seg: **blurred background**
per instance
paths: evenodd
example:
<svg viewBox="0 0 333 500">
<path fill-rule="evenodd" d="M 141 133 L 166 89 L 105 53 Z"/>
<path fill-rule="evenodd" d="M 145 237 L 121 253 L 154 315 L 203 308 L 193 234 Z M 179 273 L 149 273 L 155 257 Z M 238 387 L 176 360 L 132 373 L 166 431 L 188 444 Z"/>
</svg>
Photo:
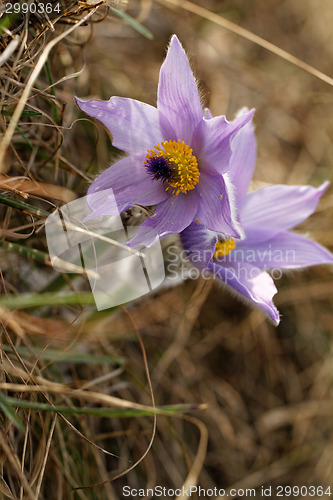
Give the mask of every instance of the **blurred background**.
<svg viewBox="0 0 333 500">
<path fill-rule="evenodd" d="M 92 14 L 93 2 L 61 3 L 61 14 L 49 18 L 32 16 L 1 17 L 1 50 L 7 52 L 1 67 L 1 130 L 11 142 L 1 159 L 0 185 L 1 249 L 1 297 L 0 301 L 2 374 L 0 383 L 2 498 L 28 499 L 122 499 L 125 484 L 133 488 L 180 488 L 184 483 L 209 488 L 255 488 L 259 497 L 262 486 L 324 486 L 327 498 L 333 494 L 333 356 L 332 267 L 322 266 L 284 274 L 276 283 L 279 292 L 274 301 L 282 316 L 280 326 L 274 327 L 259 310 L 253 310 L 210 282 L 191 281 L 159 291 L 123 307 L 97 313 L 86 278 L 73 274 L 59 274 L 50 267 L 44 229 L 45 217 L 56 207 L 84 195 L 93 179 L 120 156 L 102 125 L 79 112 L 72 97 L 108 99 L 113 95 L 136 98 L 155 106 L 158 75 L 171 34 L 176 33 L 188 54 L 204 101 L 214 115 L 225 114 L 230 121 L 242 106 L 254 108 L 258 154 L 253 189 L 274 183 L 319 185 L 327 179 L 332 180 L 333 146 L 333 83 L 323 81 L 272 52 L 207 18 L 211 12 L 261 37 L 327 75 L 332 75 L 333 35 L 333 12 L 330 0 L 205 0 L 189 2 L 161 0 L 125 0 L 103 4 Z M 333 250 L 333 191 L 330 186 L 314 215 L 297 229 Z M 8 131 L 20 101 L 24 106 L 9 138 Z M 162 408 L 154 429 L 152 391 L 156 405 Z M 321 497 L 319 489 L 314 495 L 304 490 L 303 498 Z M 80 27 L 74 24 L 90 13 L 89 18 Z M 41 68 L 33 81 L 29 80 L 39 63 Z M 62 34 L 49 53 L 46 47 Z M 31 84 L 27 100 L 23 92 Z M 149 369 L 152 390 L 146 377 Z"/>
</svg>

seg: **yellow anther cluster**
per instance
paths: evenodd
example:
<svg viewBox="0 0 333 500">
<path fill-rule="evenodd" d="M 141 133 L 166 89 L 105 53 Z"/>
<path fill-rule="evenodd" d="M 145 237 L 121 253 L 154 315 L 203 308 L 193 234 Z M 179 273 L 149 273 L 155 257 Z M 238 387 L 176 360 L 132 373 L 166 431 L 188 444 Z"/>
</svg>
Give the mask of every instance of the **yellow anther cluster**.
<svg viewBox="0 0 333 500">
<path fill-rule="evenodd" d="M 194 189 L 199 180 L 200 174 L 196 157 L 193 154 L 193 150 L 183 141 L 177 140 L 179 141 L 165 141 L 155 146 L 155 150 L 148 150 L 147 159 L 148 160 L 154 157 L 162 156 L 168 161 L 172 169 L 172 177 L 166 181 L 169 185 L 166 189 L 174 188 L 172 194 L 186 193 L 190 190 Z"/>
<path fill-rule="evenodd" d="M 217 259 L 217 258 L 222 257 L 227 255 L 234 249 L 236 245 L 236 241 L 231 238 L 226 239 L 228 240 L 222 241 L 218 241 L 216 245 L 213 257 Z"/>
</svg>

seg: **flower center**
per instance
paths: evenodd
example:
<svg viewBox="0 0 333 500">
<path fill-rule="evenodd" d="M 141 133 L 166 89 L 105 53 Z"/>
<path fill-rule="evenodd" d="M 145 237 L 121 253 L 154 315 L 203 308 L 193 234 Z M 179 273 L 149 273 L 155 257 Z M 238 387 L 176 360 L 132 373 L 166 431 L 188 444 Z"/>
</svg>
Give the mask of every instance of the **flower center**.
<svg viewBox="0 0 333 500">
<path fill-rule="evenodd" d="M 152 176 L 155 181 L 160 180 L 169 184 L 166 189 L 174 188 L 172 194 L 186 193 L 190 190 L 194 189 L 199 180 L 200 173 L 198 168 L 197 159 L 193 154 L 193 150 L 181 140 L 176 141 L 165 141 L 155 146 L 153 150 L 149 150 L 145 162 L 145 167 L 148 173 Z"/>
<path fill-rule="evenodd" d="M 236 241 L 231 238 L 229 238 L 224 241 L 219 241 L 217 242 L 213 256 L 213 258 L 218 259 L 216 258 L 222 257 L 227 255 L 234 249 L 236 245 Z"/>
</svg>

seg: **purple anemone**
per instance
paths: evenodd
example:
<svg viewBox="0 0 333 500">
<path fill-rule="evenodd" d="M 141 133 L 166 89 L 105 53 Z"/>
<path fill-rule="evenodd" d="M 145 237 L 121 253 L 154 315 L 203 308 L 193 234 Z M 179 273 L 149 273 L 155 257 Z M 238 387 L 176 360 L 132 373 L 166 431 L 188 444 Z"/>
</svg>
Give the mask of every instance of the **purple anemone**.
<svg viewBox="0 0 333 500">
<path fill-rule="evenodd" d="M 180 234 L 186 256 L 202 270 L 207 270 L 232 288 L 239 296 L 260 307 L 269 315 L 275 324 L 279 324 L 279 314 L 272 300 L 277 291 L 272 278 L 265 270 L 293 269 L 321 264 L 333 264 L 333 256 L 327 249 L 305 237 L 289 230 L 309 217 L 315 210 L 319 200 L 329 183 L 325 182 L 317 189 L 311 186 L 274 185 L 246 193 L 254 168 L 256 156 L 256 146 L 252 124 L 250 122 L 236 135 L 231 144 L 233 152 L 230 163 L 231 179 L 234 185 L 240 219 L 245 235 L 241 241 L 235 241 L 205 227 L 201 222 L 194 222 Z"/>
<path fill-rule="evenodd" d="M 98 176 L 89 189 L 87 195 L 112 188 L 120 213 L 133 205 L 153 206 L 154 216 L 145 221 L 143 226 L 154 228 L 161 237 L 171 233 L 179 233 L 187 227 L 198 217 L 207 228 L 237 239 L 243 235 L 234 206 L 231 186 L 228 179 L 231 154 L 230 140 L 252 119 L 253 111 L 244 111 L 231 123 L 223 116 L 205 118 L 196 83 L 187 58 L 178 38 L 174 35 L 171 40 L 166 58 L 160 70 L 157 99 L 157 108 L 136 100 L 114 96 L 108 101 L 91 100 L 87 101 L 77 99 L 78 106 L 89 115 L 98 119 L 107 127 L 112 136 L 113 145 L 129 154 Z M 105 214 L 106 208 L 92 203 L 93 215 Z M 140 230 L 136 238 L 136 244 L 140 244 Z"/>
</svg>

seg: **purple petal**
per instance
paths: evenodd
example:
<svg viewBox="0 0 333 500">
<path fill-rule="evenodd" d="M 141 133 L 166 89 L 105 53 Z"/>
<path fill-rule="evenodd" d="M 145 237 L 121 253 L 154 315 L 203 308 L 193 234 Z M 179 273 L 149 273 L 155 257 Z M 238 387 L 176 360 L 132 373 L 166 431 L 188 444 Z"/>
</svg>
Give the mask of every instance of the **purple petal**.
<svg viewBox="0 0 333 500">
<path fill-rule="evenodd" d="M 219 232 L 231 237 L 242 238 L 242 230 L 237 218 L 237 214 L 235 211 L 234 204 L 232 200 L 232 189 L 228 181 L 228 177 L 220 175 L 211 176 L 206 174 L 201 174 L 197 189 L 200 196 L 196 218 L 210 230 Z"/>
<path fill-rule="evenodd" d="M 191 224 L 194 218 L 198 202 L 198 193 L 194 190 L 184 194 L 180 193 L 179 195 L 172 196 L 163 202 L 157 205 L 155 209 L 155 216 L 146 220 L 142 225 L 143 228 L 151 227 L 158 233 L 160 238 L 173 233 L 179 233 Z M 152 242 L 147 240 L 147 235 L 139 230 L 136 236 L 128 243 L 133 247 L 138 247 L 142 245 L 149 246 Z"/>
<path fill-rule="evenodd" d="M 194 132 L 191 143 L 191 146 L 198 158 L 198 162 L 201 170 L 212 175 L 224 173 L 229 169 L 230 160 L 232 153 L 231 144 L 231 140 L 239 130 L 241 130 L 253 116 L 254 110 L 242 113 L 234 121 L 230 122 L 224 116 L 220 116 L 208 119 L 201 120 Z"/>
<path fill-rule="evenodd" d="M 168 52 L 165 60 L 161 67 L 159 80 L 157 102 L 157 107 L 173 126 L 176 134 L 174 138 L 176 140 L 180 139 L 189 144 L 194 130 L 199 121 L 202 120 L 203 114 L 199 96 L 195 79 L 192 72 L 186 55 L 177 37 L 174 35 L 171 40 Z"/>
<path fill-rule="evenodd" d="M 240 263 L 234 267 L 225 267 L 212 262 L 208 265 L 210 270 L 225 283 L 234 289 L 242 297 L 250 301 L 250 304 L 258 306 L 264 310 L 270 317 L 276 325 L 279 323 L 279 314 L 272 301 L 273 296 L 278 292 L 271 277 L 266 272 L 262 272 L 257 268 L 248 264 Z"/>
<path fill-rule="evenodd" d="M 180 234 L 181 241 L 184 249 L 191 260 L 195 263 L 202 263 L 206 265 L 212 259 L 218 239 L 217 233 L 209 230 L 204 226 L 197 222 L 193 222 L 183 231 Z"/>
<path fill-rule="evenodd" d="M 232 153 L 230 163 L 230 178 L 235 188 L 235 196 L 236 200 L 240 199 L 245 196 L 252 178 L 256 162 L 256 155 L 257 153 L 256 142 L 254 134 L 254 128 L 252 120 L 240 129 L 231 141 L 231 147 Z M 242 114 L 248 110 L 242 110 Z"/>
<path fill-rule="evenodd" d="M 325 182 L 318 189 L 311 186 L 298 186 L 276 185 L 250 192 L 246 197 L 242 205 L 240 214 L 242 223 L 245 231 L 247 244 L 253 244 L 253 243 L 270 239 L 273 235 L 285 230 L 292 228 L 302 222 L 314 212 L 321 196 L 330 183 Z"/>
<path fill-rule="evenodd" d="M 85 217 L 84 221 L 98 217 L 115 216 L 119 215 L 123 211 L 129 208 L 130 204 L 126 203 L 121 204 L 116 198 L 112 189 L 106 189 L 104 190 L 95 192 L 87 194 L 87 201 L 88 205 L 92 212 L 86 217 Z"/>
<path fill-rule="evenodd" d="M 245 246 L 246 240 L 242 242 L 239 249 L 242 252 L 237 252 L 237 260 L 241 259 L 253 262 L 257 267 L 276 268 L 287 268 L 291 269 L 322 264 L 333 264 L 333 254 L 319 244 L 305 237 L 295 233 L 286 231 L 276 235 L 273 239 L 249 247 Z"/>
<path fill-rule="evenodd" d="M 165 186 L 160 182 L 155 182 L 147 172 L 144 166 L 145 156 L 141 155 L 125 157 L 104 171 L 97 178 L 88 189 L 88 194 L 90 194 L 112 188 L 120 211 L 124 210 L 123 205 L 127 203 L 127 207 L 134 204 L 145 205 L 153 205 L 161 202 L 170 196 L 165 190 Z"/>
<path fill-rule="evenodd" d="M 118 97 L 114 96 L 108 101 L 97 101 L 99 100 L 86 101 L 76 98 L 76 102 L 82 111 L 99 120 L 107 127 L 112 136 L 112 142 L 114 146 L 130 154 L 144 153 L 147 149 L 151 149 L 156 145 L 165 139 L 165 129 L 166 120 L 161 118 L 160 114 L 157 109 L 145 103 L 133 99 Z"/>
<path fill-rule="evenodd" d="M 204 108 L 203 112 L 204 114 L 204 119 L 208 120 L 209 119 L 213 118 L 213 116 L 209 108 Z"/>
</svg>

